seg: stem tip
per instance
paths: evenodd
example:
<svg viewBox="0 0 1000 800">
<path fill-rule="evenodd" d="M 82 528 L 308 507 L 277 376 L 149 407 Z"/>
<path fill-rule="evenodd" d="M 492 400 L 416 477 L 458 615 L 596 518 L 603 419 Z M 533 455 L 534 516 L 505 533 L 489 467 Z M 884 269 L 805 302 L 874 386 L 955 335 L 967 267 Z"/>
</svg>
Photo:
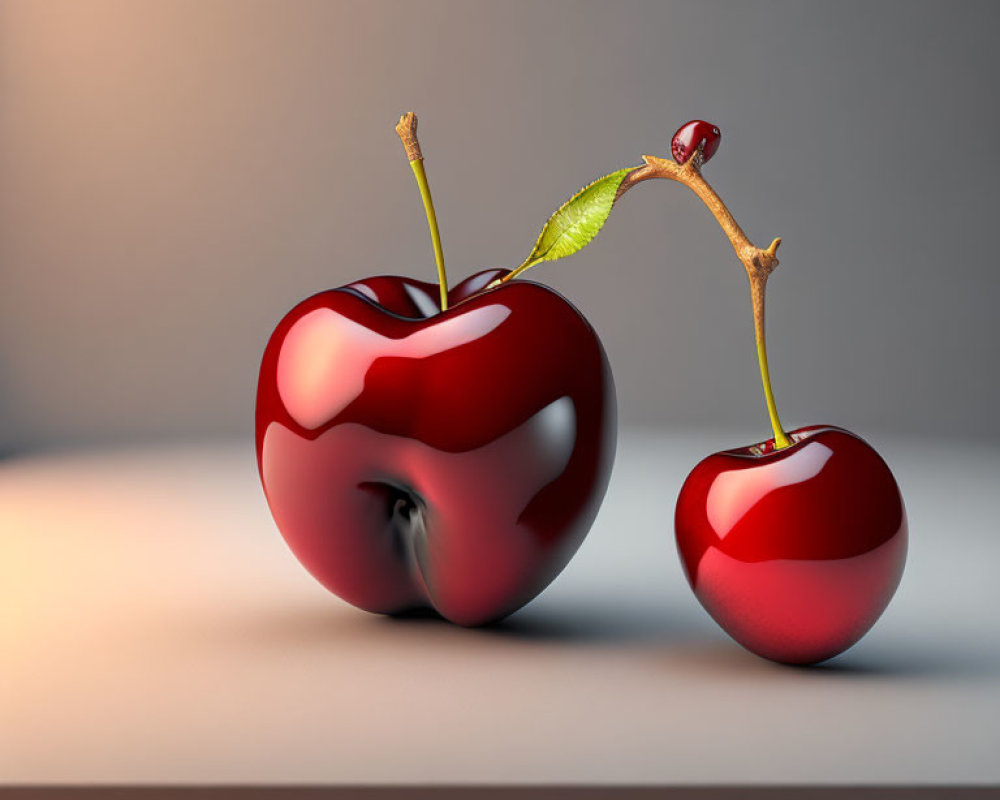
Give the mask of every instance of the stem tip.
<svg viewBox="0 0 1000 800">
<path fill-rule="evenodd" d="M 423 158 L 416 132 L 417 130 L 417 118 L 414 112 L 407 112 L 400 117 L 395 129 L 404 147 L 409 161 L 414 162 Z"/>
</svg>

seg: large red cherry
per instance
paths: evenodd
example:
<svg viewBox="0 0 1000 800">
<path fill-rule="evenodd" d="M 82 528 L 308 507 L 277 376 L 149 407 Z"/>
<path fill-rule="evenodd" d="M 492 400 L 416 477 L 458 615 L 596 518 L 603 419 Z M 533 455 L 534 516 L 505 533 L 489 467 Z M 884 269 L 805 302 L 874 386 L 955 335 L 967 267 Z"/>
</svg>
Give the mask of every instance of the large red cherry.
<svg viewBox="0 0 1000 800">
<path fill-rule="evenodd" d="M 858 641 L 883 613 L 900 581 L 907 549 L 907 522 L 903 501 L 891 471 L 876 451 L 860 438 L 838 427 L 818 426 L 793 431 L 790 446 L 775 450 L 773 441 L 713 454 L 699 463 L 689 475 L 678 497 L 675 520 L 677 544 L 688 580 L 700 602 L 720 626 L 744 647 L 765 658 L 792 664 L 816 663 L 838 654 Z"/>
<path fill-rule="evenodd" d="M 513 281 L 491 289 L 484 288 L 507 271 L 491 270 L 477 274 L 450 290 L 448 311 L 437 308 L 438 286 L 400 277 L 374 277 L 316 295 L 300 303 L 277 325 L 264 354 L 257 388 L 256 441 L 260 477 L 277 526 L 302 565 L 329 590 L 361 609 L 385 614 L 430 607 L 452 622 L 470 626 L 502 618 L 532 599 L 563 569 L 588 531 L 606 490 L 614 454 L 616 431 L 614 387 L 606 355 L 592 327 L 568 301 L 551 289 L 532 282 Z"/>
</svg>

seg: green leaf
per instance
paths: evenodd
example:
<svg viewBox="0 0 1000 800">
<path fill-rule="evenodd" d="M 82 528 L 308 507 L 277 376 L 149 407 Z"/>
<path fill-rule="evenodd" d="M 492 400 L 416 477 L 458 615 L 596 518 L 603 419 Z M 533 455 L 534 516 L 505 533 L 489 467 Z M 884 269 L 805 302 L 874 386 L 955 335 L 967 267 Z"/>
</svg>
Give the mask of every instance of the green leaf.
<svg viewBox="0 0 1000 800">
<path fill-rule="evenodd" d="M 574 254 L 591 242 L 604 225 L 609 215 L 619 187 L 626 175 L 635 168 L 631 167 L 616 171 L 597 180 L 577 192 L 555 212 L 542 229 L 533 250 L 518 269 L 520 271 L 541 262 L 552 261 Z"/>
</svg>

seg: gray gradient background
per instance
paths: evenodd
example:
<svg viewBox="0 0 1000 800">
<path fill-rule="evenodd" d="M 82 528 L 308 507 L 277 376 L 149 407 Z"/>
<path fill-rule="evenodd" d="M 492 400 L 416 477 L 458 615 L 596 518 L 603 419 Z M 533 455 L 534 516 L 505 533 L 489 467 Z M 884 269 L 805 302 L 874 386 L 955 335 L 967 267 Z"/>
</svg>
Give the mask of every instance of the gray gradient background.
<svg viewBox="0 0 1000 800">
<path fill-rule="evenodd" d="M 711 119 L 725 134 L 708 174 L 755 242 L 783 235 L 782 262 L 770 285 L 768 326 L 775 391 L 787 425 L 832 421 L 856 429 L 1000 439 L 997 417 L 996 212 L 1000 4 L 993 3 L 479 2 L 370 3 L 97 1 L 0 3 L 0 449 L 249 432 L 258 359 L 274 323 L 301 297 L 377 271 L 432 278 L 433 268 L 422 208 L 392 125 L 403 110 L 417 110 L 452 280 L 482 266 L 513 265 L 525 255 L 545 218 L 577 187 L 648 152 L 666 154 L 673 129 L 691 117 Z M 746 281 L 726 239 L 694 196 L 675 184 L 640 187 L 624 201 L 594 244 L 571 260 L 538 268 L 532 276 L 566 293 L 597 327 L 613 363 L 625 424 L 739 428 L 750 438 L 767 434 L 754 356 Z"/>
<path fill-rule="evenodd" d="M 996 477 L 1000 472 L 995 251 L 1000 3 L 555 2 L 349 3 L 208 0 L 0 2 L 0 453 L 96 445 L 82 452 L 36 453 L 0 461 L 0 674 L 0 782 L 357 783 L 997 783 L 1000 779 L 1000 637 Z M 774 385 L 786 425 L 839 422 L 870 438 L 897 475 L 910 515 L 910 554 L 901 588 L 871 636 L 816 670 L 780 669 L 737 648 L 700 608 L 683 577 L 669 531 L 675 491 L 700 456 L 766 435 L 745 276 L 711 216 L 686 188 L 664 182 L 635 189 L 584 253 L 533 272 L 577 302 L 604 339 L 616 374 L 623 430 L 610 490 L 591 532 L 566 571 L 537 599 L 500 626 L 472 632 L 428 620 L 389 621 L 340 604 L 299 568 L 276 533 L 256 476 L 250 432 L 258 358 L 276 321 L 303 296 L 382 270 L 433 279 L 433 263 L 419 195 L 392 126 L 404 110 L 416 109 L 453 280 L 481 266 L 516 264 L 528 251 L 544 219 L 577 187 L 648 152 L 665 154 L 674 128 L 694 116 L 718 122 L 725 140 L 707 172 L 755 242 L 785 239 L 768 298 Z"/>
</svg>

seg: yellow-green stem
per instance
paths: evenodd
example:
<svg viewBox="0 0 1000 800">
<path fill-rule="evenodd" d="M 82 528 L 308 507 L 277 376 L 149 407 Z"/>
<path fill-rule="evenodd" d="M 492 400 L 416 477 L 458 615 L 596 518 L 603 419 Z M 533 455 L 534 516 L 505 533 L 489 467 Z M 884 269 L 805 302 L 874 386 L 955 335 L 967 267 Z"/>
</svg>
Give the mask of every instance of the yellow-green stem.
<svg viewBox="0 0 1000 800">
<path fill-rule="evenodd" d="M 764 315 L 764 299 L 766 283 L 766 277 L 757 276 L 751 279 L 751 288 L 753 307 L 756 346 L 766 406 L 775 441 L 775 449 L 781 449 L 792 444 L 782 426 L 778 416 L 770 378 L 766 349 Z"/>
<path fill-rule="evenodd" d="M 426 213 L 438 275 L 440 296 L 441 311 L 448 310 L 448 288 L 443 253 L 437 220 L 432 198 L 427 180 L 422 157 L 409 162 L 416 178 Z"/>
<path fill-rule="evenodd" d="M 441 310 L 445 311 L 448 307 L 448 288 L 443 253 L 435 211 L 423 164 L 423 158 L 417 135 L 417 117 L 412 111 L 402 115 L 395 129 L 401 141 L 417 181 L 427 218 L 438 274 Z"/>
<path fill-rule="evenodd" d="M 538 260 L 527 260 L 509 273 L 500 280 L 501 283 L 507 282 L 516 278 L 525 271 L 541 262 Z"/>
</svg>

